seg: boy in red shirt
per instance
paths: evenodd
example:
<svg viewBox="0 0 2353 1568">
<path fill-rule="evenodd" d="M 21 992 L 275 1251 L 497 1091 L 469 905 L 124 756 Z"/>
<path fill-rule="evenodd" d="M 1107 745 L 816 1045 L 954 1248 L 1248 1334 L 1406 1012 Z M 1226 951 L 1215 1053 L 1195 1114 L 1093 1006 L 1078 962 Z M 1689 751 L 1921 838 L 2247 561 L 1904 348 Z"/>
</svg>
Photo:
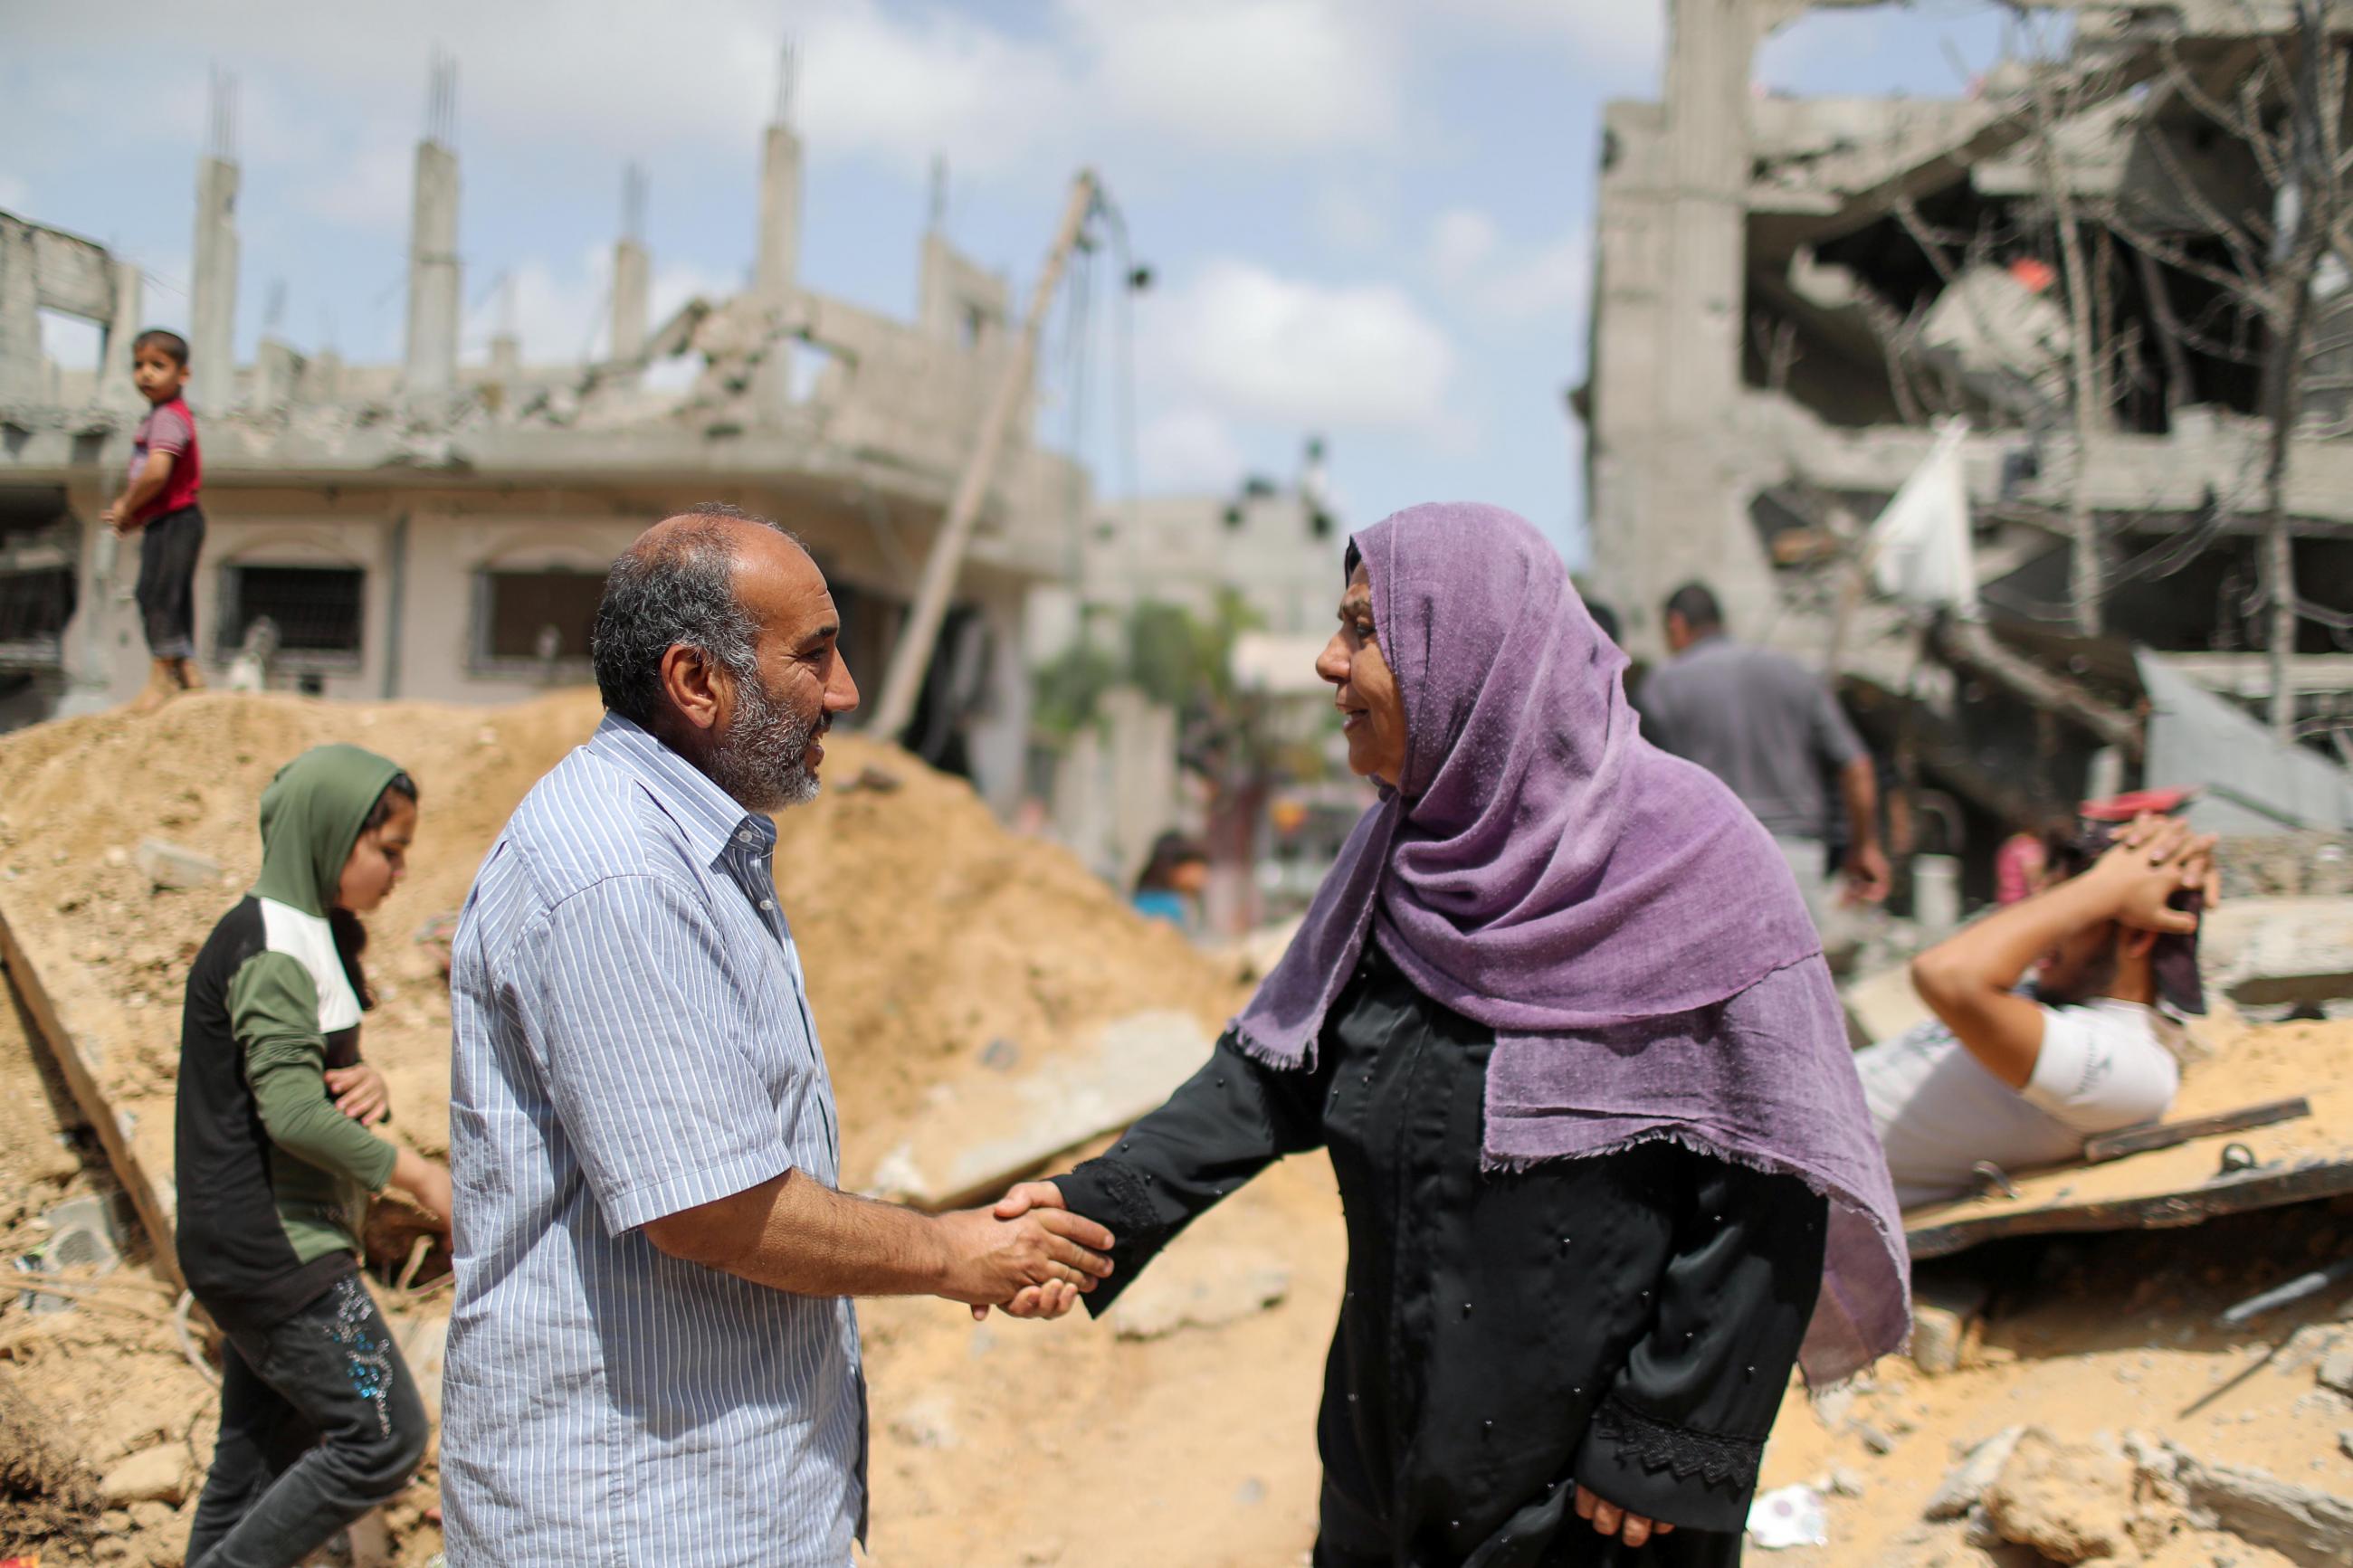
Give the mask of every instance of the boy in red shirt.
<svg viewBox="0 0 2353 1568">
<path fill-rule="evenodd" d="M 139 531 L 142 535 L 136 596 L 153 663 L 149 683 L 132 705 L 135 712 L 153 711 L 178 692 L 202 686 L 195 664 L 194 584 L 206 525 L 197 501 L 202 469 L 194 417 L 181 395 L 188 377 L 188 347 L 183 337 L 153 328 L 138 335 L 132 348 L 133 382 L 152 406 L 134 434 L 128 488 L 102 516 L 121 535 Z"/>
</svg>

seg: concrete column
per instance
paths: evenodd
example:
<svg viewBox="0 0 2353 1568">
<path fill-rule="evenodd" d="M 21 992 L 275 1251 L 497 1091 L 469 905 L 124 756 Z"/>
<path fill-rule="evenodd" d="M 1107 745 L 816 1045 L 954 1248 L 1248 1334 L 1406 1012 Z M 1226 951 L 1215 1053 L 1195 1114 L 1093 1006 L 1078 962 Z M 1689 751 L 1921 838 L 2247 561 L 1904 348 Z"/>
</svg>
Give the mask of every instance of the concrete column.
<svg viewBox="0 0 2353 1568">
<path fill-rule="evenodd" d="M 450 149 L 429 139 L 419 143 L 417 151 L 409 268 L 408 307 L 404 389 L 416 394 L 445 394 L 455 387 L 460 308 L 460 271 L 457 249 L 459 188 L 458 161 Z"/>
<path fill-rule="evenodd" d="M 30 226 L 0 216 L 0 405 L 26 405 L 39 401 L 43 379 L 34 235 Z"/>
<path fill-rule="evenodd" d="M 240 184 L 239 166 L 227 159 L 210 154 L 200 161 L 193 256 L 190 347 L 191 402 L 201 412 L 225 411 L 235 403 L 234 324 L 238 284 L 239 250 L 234 209 Z"/>
<path fill-rule="evenodd" d="M 311 405 L 330 404 L 343 400 L 343 362 L 339 353 L 332 350 L 322 350 L 305 358 L 295 394 L 299 402 Z"/>
<path fill-rule="evenodd" d="M 1605 172 L 1596 347 L 1593 542 L 1600 588 L 1619 611 L 1639 654 L 1660 656 L 1660 601 L 1683 580 L 1704 577 L 1720 593 L 1736 633 L 1761 631 L 1774 596 L 1769 567 L 1745 511 L 1752 462 L 1739 437 L 1749 134 L 1747 110 L 1755 51 L 1766 32 L 1790 14 L 1785 0 L 1672 0 L 1663 110 L 1652 145 L 1623 150 L 1620 169 Z"/>
<path fill-rule="evenodd" d="M 633 237 L 617 240 L 614 250 L 609 359 L 619 361 L 633 359 L 644 351 L 649 331 L 650 288 L 650 262 L 646 247 Z"/>
<path fill-rule="evenodd" d="M 102 406 L 127 411 L 143 411 L 146 404 L 131 380 L 132 344 L 143 327 L 143 274 L 138 264 L 121 258 L 112 259 L 113 309 L 107 328 L 95 401 Z"/>
<path fill-rule="evenodd" d="M 493 335 L 490 346 L 490 380 L 498 386 L 510 389 L 520 380 L 522 367 L 522 347 L 519 337 L 515 333 L 503 331 Z"/>
<path fill-rule="evenodd" d="M 763 163 L 759 240 L 755 288 L 761 298 L 773 302 L 787 300 L 797 288 L 802 179 L 802 150 L 799 137 L 785 123 L 775 123 L 767 127 Z"/>
<path fill-rule="evenodd" d="M 257 407 L 267 409 L 283 408 L 295 401 L 303 374 L 302 359 L 290 345 L 277 338 L 265 336 L 258 343 L 250 400 Z"/>
</svg>

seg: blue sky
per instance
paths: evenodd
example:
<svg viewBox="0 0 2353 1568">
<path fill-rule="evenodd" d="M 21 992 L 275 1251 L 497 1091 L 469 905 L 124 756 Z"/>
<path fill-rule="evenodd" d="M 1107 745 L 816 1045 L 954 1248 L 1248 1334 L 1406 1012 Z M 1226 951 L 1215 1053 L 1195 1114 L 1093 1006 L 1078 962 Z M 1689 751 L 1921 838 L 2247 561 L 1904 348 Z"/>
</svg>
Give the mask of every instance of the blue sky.
<svg viewBox="0 0 2353 1568">
<path fill-rule="evenodd" d="M 1107 495 L 1135 468 L 1147 491 L 1225 489 L 1248 470 L 1288 478 L 1309 430 L 1328 437 L 1335 483 L 1352 520 L 1427 499 L 1486 499 L 1523 510 L 1577 556 L 1583 509 L 1577 431 L 1562 396 L 1583 374 L 1600 104 L 1655 93 L 1663 29 L 1658 0 L 672 0 L 658 6 L 604 0 L 431 0 L 362 9 L 271 0 L 169 6 L 0 0 L 0 206 L 106 241 L 143 263 L 152 319 L 184 323 L 195 169 L 212 66 L 237 78 L 243 258 L 237 334 L 248 354 L 281 286 L 280 335 L 365 360 L 398 354 L 409 170 L 432 46 L 458 58 L 467 358 L 511 318 L 533 361 L 576 358 L 596 343 L 623 164 L 646 166 L 659 313 L 690 294 L 736 287 L 752 258 L 757 152 L 785 37 L 802 53 L 797 120 L 807 146 L 803 280 L 901 317 L 912 313 L 931 158 L 949 160 L 951 237 L 1019 284 L 1031 276 L 1074 167 L 1100 169 L 1158 284 L 1133 303 L 1135 440 L 1120 438 L 1121 312 L 1107 264 L 1095 278 L 1082 356 L 1058 318 L 1048 345 L 1045 436 L 1078 444 Z M 1767 43 L 1757 73 L 1763 89 L 1955 95 L 2002 47 L 2002 11 L 1979 0 L 1928 0 L 1922 5 L 1818 14 Z M 51 336 L 59 356 L 94 353 L 93 340 L 62 329 Z"/>
</svg>

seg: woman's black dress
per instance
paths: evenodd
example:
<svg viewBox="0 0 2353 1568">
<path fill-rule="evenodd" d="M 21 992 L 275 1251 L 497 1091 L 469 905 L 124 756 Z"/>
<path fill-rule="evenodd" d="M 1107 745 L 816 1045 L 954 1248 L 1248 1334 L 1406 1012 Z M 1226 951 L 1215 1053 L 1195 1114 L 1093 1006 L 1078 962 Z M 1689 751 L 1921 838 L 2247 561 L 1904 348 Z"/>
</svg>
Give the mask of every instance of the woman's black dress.
<svg viewBox="0 0 2353 1568">
<path fill-rule="evenodd" d="M 1208 1065 L 1113 1151 L 1058 1180 L 1069 1206 L 1114 1230 L 1117 1272 L 1087 1300 L 1098 1313 L 1187 1223 L 1281 1155 L 1327 1148 L 1344 1200 L 1350 1248 L 1346 1293 L 1329 1359 L 1317 1438 L 1324 1467 L 1318 1568 L 1545 1568 L 1571 1564 L 1699 1565 L 1736 1563 L 1763 1441 L 1774 1420 L 1820 1282 L 1827 1204 L 1796 1178 L 1759 1173 L 1660 1140 L 1606 1155 L 1497 1172 L 1481 1166 L 1484 1079 L 1493 1030 L 1421 996 L 1372 942 L 1326 1019 L 1313 1071 L 1271 1069 L 1223 1039 Z M 1613 1502 L 1680 1527 L 1637 1551 L 1599 1537 L 1571 1506 L 1578 1481 Z"/>
</svg>

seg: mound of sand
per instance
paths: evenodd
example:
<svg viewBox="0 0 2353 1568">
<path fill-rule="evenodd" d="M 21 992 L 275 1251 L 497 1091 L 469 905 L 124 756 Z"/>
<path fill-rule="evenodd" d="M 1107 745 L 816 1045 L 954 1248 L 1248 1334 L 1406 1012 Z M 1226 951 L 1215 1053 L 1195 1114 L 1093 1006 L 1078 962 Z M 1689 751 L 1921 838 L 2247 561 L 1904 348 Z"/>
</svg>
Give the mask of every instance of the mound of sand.
<svg viewBox="0 0 2353 1568">
<path fill-rule="evenodd" d="M 106 713 L 0 736 L 0 904 L 69 1025 L 100 1060 L 100 1077 L 168 1194 L 170 1107 L 185 967 L 217 917 L 258 872 L 257 801 L 276 769 L 307 746 L 337 740 L 364 745 L 401 763 L 419 782 L 423 814 L 409 880 L 374 918 L 370 966 L 385 1003 L 368 1023 L 364 1049 L 393 1084 L 398 1136 L 431 1153 L 445 1147 L 448 1012 L 432 951 L 410 940 L 430 919 L 457 911 L 481 857 L 528 787 L 592 731 L 600 712 L 593 694 L 579 690 L 497 710 L 423 704 L 332 704 L 276 696 L 202 694 L 145 719 Z M 857 1145 L 858 1130 L 911 1114 L 931 1083 L 965 1068 L 995 1039 L 1045 1050 L 1131 1011 L 1173 1007 L 1196 1013 L 1208 1038 L 1237 1001 L 1229 977 L 1171 929 L 1145 922 L 1062 849 L 1008 834 L 968 787 L 890 748 L 842 735 L 828 745 L 827 795 L 781 817 L 776 880 L 808 972 L 812 1004 L 835 1075 L 854 1176 L 877 1152 Z M 135 861 L 136 846 L 153 836 L 214 858 L 224 868 L 218 888 L 153 889 Z"/>
</svg>

